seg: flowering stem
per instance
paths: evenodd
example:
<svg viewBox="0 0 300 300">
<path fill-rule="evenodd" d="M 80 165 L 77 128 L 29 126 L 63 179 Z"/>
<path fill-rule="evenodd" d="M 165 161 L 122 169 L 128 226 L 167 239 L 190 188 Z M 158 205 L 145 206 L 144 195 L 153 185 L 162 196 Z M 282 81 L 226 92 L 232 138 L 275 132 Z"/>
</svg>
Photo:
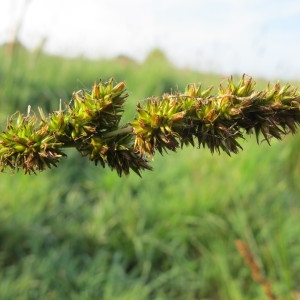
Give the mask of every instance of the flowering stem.
<svg viewBox="0 0 300 300">
<path fill-rule="evenodd" d="M 101 136 L 104 138 L 108 138 L 120 135 L 123 135 L 128 134 L 133 132 L 133 129 L 131 125 L 129 124 L 127 124 L 126 127 L 119 129 L 109 132 L 106 133 Z"/>
<path fill-rule="evenodd" d="M 130 169 L 138 174 L 145 169 L 151 170 L 148 160 L 157 151 L 161 153 L 169 150 L 174 151 L 180 147 L 197 143 L 199 147 L 208 147 L 212 153 L 223 151 L 229 155 L 236 153 L 242 148 L 238 141 L 246 134 L 254 133 L 258 141 L 261 134 L 268 144 L 271 138 L 281 139 L 282 135 L 296 132 L 300 121 L 300 95 L 297 89 L 287 85 L 282 86 L 277 82 L 273 87 L 269 84 L 265 90 L 258 91 L 254 89 L 255 83 L 250 77 L 243 76 L 238 83 L 234 83 L 231 77 L 226 86 L 220 85 L 217 94 L 211 95 L 212 87 L 202 91 L 201 85 L 191 84 L 187 86 L 184 93 L 178 93 L 165 94 L 160 98 L 156 97 L 148 98 L 141 107 L 138 103 L 136 119 L 121 128 L 119 124 L 124 110 L 124 104 L 128 96 L 124 81 L 114 85 L 113 78 L 105 83 L 95 83 L 91 92 L 83 90 L 73 93 L 72 101 L 63 110 L 60 104 L 60 111 L 52 112 L 47 118 L 40 108 L 40 120 L 30 108 L 26 115 L 17 113 L 10 117 L 6 129 L 0 135 L 0 172 L 8 168 L 15 170 L 23 169 L 25 173 L 40 171 L 57 165 L 61 157 L 66 156 L 62 149 L 73 147 L 96 164 L 107 165 L 120 175 L 129 174 Z"/>
</svg>

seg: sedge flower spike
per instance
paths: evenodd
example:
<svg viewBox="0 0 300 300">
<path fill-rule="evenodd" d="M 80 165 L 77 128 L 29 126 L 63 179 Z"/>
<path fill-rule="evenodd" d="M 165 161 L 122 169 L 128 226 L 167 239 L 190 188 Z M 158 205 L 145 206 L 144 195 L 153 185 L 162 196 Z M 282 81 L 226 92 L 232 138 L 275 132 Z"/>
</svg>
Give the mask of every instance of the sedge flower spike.
<svg viewBox="0 0 300 300">
<path fill-rule="evenodd" d="M 296 132 L 300 121 L 300 93 L 288 84 L 282 86 L 279 82 L 274 85 L 269 85 L 263 90 L 258 91 L 252 78 L 244 75 L 236 84 L 232 77 L 224 84 L 220 85 L 216 94 L 212 94 L 213 88 L 203 89 L 200 84 L 189 84 L 183 93 L 177 92 L 149 98 L 143 104 L 137 104 L 136 116 L 133 121 L 121 126 L 120 122 L 128 96 L 124 82 L 116 83 L 111 79 L 107 82 L 94 83 L 91 91 L 81 90 L 73 93 L 71 101 L 62 108 L 47 115 L 39 108 L 39 118 L 30 108 L 25 116 L 18 111 L 8 119 L 6 128 L 0 135 L 0 171 L 21 169 L 26 173 L 34 173 L 57 165 L 61 158 L 66 156 L 62 149 L 72 147 L 97 165 L 107 166 L 116 171 L 119 176 L 129 174 L 130 169 L 140 176 L 143 170 L 152 170 L 148 160 L 153 157 L 156 150 L 160 153 L 176 150 L 188 145 L 209 148 L 211 152 L 237 153 L 242 148 L 238 141 L 246 134 L 255 133 L 258 143 L 261 135 L 269 144 L 271 138 L 281 139 L 283 135 Z"/>
</svg>

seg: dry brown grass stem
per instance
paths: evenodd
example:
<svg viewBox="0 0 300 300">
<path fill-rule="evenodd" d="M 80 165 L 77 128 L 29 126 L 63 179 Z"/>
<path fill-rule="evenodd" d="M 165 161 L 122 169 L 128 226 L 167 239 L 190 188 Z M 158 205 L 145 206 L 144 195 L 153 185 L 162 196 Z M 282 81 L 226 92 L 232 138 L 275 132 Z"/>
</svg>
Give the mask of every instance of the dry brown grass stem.
<svg viewBox="0 0 300 300">
<path fill-rule="evenodd" d="M 272 289 L 271 282 L 265 278 L 261 269 L 258 264 L 253 255 L 245 243 L 241 240 L 236 240 L 236 246 L 238 250 L 243 258 L 245 262 L 249 267 L 252 273 L 252 277 L 254 281 L 261 285 L 264 290 L 266 296 L 268 300 L 276 300 L 277 298 L 273 292 Z"/>
</svg>

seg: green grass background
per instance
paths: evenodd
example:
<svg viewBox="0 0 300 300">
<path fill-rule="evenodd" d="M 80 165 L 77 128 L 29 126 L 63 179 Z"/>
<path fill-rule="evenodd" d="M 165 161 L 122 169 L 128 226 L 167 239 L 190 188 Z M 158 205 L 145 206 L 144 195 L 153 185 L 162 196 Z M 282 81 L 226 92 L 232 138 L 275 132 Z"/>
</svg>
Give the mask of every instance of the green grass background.
<svg viewBox="0 0 300 300">
<path fill-rule="evenodd" d="M 120 178 L 108 169 L 97 168 L 74 151 L 68 150 L 68 158 L 61 161 L 58 168 L 34 175 L 1 173 L 0 185 L 0 299 L 83 299 L 126 299 L 130 300 L 157 299 L 219 299 L 241 300 L 268 299 L 260 285 L 253 281 L 250 270 L 235 247 L 235 241 L 240 238 L 247 244 L 279 299 L 296 299 L 300 289 L 300 212 L 298 179 L 300 167 L 298 151 L 300 140 L 298 135 L 286 137 L 280 142 L 273 141 L 271 147 L 264 142 L 258 146 L 254 137 L 249 136 L 242 144 L 244 150 L 235 156 L 211 155 L 208 149 L 186 148 L 176 153 L 155 156 L 153 163 L 154 172 L 144 172 L 142 179 L 134 174 Z M 68 102 L 73 92 L 82 88 L 90 88 L 95 80 L 113 77 L 118 81 L 125 80 L 130 95 L 123 122 L 134 119 L 136 104 L 146 97 L 169 92 L 171 88 L 183 90 L 186 84 L 193 82 L 202 82 L 203 86 L 218 85 L 225 77 L 214 74 L 206 74 L 173 67 L 161 51 L 153 50 L 142 64 L 125 57 L 94 61 L 83 58 L 69 59 L 47 55 L 39 51 L 29 52 L 19 46 L 13 49 L 6 46 L 0 49 L 0 99 L 1 103 L 0 120 L 1 128 L 5 128 L 7 117 L 17 110 L 25 112 L 29 103 L 36 112 L 39 105 L 49 112 L 58 109 L 59 99 Z M 267 82 L 257 79 L 258 88 L 265 86 Z"/>
</svg>

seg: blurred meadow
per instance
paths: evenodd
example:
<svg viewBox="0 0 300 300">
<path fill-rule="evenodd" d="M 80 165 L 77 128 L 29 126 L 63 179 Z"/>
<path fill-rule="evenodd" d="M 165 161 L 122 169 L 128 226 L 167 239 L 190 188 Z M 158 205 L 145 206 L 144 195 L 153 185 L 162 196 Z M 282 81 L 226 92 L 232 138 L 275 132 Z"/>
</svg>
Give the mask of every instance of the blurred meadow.
<svg viewBox="0 0 300 300">
<path fill-rule="evenodd" d="M 144 172 L 141 178 L 134 174 L 120 178 L 108 169 L 97 167 L 72 150 L 68 150 L 68 158 L 62 160 L 58 167 L 35 175 L 2 173 L 0 184 L 0 298 L 4 300 L 13 299 L 81 299 L 125 299 L 132 300 L 196 299 L 217 300 L 300 299 L 300 210 L 298 181 L 300 169 L 300 158 L 298 152 L 300 136 L 286 136 L 282 142 L 273 141 L 271 147 L 265 142 L 257 145 L 254 135 L 241 143 L 244 150 L 235 156 L 211 155 L 208 149 L 186 148 L 176 153 L 155 156 L 153 163 L 154 171 Z M 216 74 L 204 74 L 186 69 L 175 69 L 161 50 L 152 50 L 142 64 L 126 56 L 92 61 L 82 57 L 70 59 L 47 55 L 39 49 L 30 52 L 19 44 L 7 44 L 0 47 L 0 99 L 1 103 L 0 122 L 3 131 L 8 116 L 19 110 L 25 113 L 29 104 L 35 112 L 39 106 L 49 112 L 59 108 L 59 100 L 69 102 L 73 91 L 91 87 L 95 80 L 114 78 L 118 81 L 126 81 L 129 95 L 123 122 L 133 120 L 137 103 L 150 96 L 158 96 L 173 89 L 183 91 L 186 84 L 201 81 L 203 86 L 218 85 L 225 78 Z M 254 280 L 250 269 L 236 247 L 236 240 L 242 241 L 249 249 L 262 274 L 270 283 L 275 298 L 267 295 L 263 286 Z M 255 78 L 258 89 L 267 86 L 266 81 Z"/>
</svg>

